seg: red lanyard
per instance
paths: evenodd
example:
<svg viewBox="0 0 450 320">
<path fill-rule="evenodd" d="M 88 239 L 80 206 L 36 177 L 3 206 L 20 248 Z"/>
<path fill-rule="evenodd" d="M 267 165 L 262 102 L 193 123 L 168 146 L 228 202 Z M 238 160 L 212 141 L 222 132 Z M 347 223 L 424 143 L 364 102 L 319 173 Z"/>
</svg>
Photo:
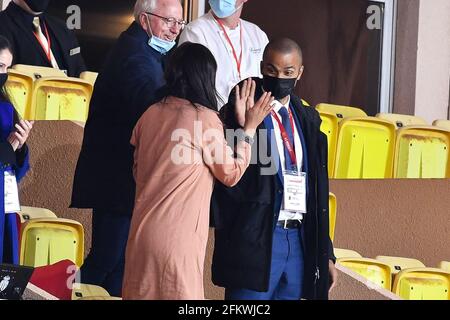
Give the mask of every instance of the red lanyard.
<svg viewBox="0 0 450 320">
<path fill-rule="evenodd" d="M 284 144 L 287 149 L 291 159 L 291 164 L 292 162 L 293 166 L 297 166 L 297 162 L 295 150 L 289 139 L 287 132 L 284 126 L 276 113 L 272 110 L 271 113 L 277 122 L 279 126 L 282 138 Z M 289 108 L 288 109 L 289 117 L 291 125 L 293 137 L 295 137 L 294 121 L 291 112 Z"/>
<path fill-rule="evenodd" d="M 216 19 L 216 20 L 223 31 L 227 41 L 231 47 L 232 49 L 233 55 L 236 62 L 239 78 L 241 78 L 241 66 L 242 58 L 243 46 L 242 33 L 243 33 L 242 29 L 242 25 L 241 23 L 240 30 L 240 39 L 241 49 L 239 58 L 238 59 L 236 51 L 229 37 L 223 24 L 220 20 Z"/>
<path fill-rule="evenodd" d="M 36 33 L 35 31 L 34 34 L 36 38 L 45 52 L 49 62 L 52 64 L 51 51 L 51 39 L 49 35 L 47 27 L 45 23 L 44 21 L 43 26 L 44 24 L 45 34 L 48 44 L 48 46 L 47 51 L 44 44 Z"/>
</svg>

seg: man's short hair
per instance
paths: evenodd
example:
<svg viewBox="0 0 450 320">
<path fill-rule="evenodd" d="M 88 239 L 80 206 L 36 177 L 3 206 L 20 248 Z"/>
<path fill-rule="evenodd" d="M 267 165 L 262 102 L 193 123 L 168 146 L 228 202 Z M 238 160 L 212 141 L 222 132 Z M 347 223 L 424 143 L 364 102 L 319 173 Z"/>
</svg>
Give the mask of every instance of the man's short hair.
<svg viewBox="0 0 450 320">
<path fill-rule="evenodd" d="M 296 52 L 299 56 L 299 57 L 302 62 L 303 56 L 302 51 L 300 47 L 296 42 L 291 39 L 287 38 L 279 38 L 277 39 L 271 40 L 267 45 L 264 51 L 263 58 L 265 60 L 266 60 L 267 54 L 272 51 L 278 52 L 284 54 L 288 54 L 294 52 Z"/>
<path fill-rule="evenodd" d="M 157 3 L 160 0 L 137 0 L 135 4 L 134 11 L 135 22 L 139 22 L 139 17 L 141 14 L 142 13 L 149 12 L 153 12 L 156 7 Z"/>
</svg>

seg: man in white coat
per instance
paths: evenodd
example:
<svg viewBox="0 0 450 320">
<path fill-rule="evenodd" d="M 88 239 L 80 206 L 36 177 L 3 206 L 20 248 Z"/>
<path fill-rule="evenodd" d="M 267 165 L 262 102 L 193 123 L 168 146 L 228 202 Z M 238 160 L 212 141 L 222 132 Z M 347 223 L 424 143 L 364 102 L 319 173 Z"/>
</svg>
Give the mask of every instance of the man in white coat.
<svg viewBox="0 0 450 320">
<path fill-rule="evenodd" d="M 240 19 L 243 7 L 248 0 L 208 0 L 212 10 L 196 20 L 188 24 L 182 33 L 180 39 L 179 44 L 187 41 L 201 44 L 207 47 L 211 51 L 215 58 L 218 66 L 216 77 L 216 88 L 222 101 L 219 101 L 219 107 L 223 106 L 227 101 L 230 93 L 234 86 L 244 79 L 251 77 L 261 77 L 260 66 L 264 49 L 268 42 L 268 36 L 256 25 L 247 21 Z"/>
</svg>

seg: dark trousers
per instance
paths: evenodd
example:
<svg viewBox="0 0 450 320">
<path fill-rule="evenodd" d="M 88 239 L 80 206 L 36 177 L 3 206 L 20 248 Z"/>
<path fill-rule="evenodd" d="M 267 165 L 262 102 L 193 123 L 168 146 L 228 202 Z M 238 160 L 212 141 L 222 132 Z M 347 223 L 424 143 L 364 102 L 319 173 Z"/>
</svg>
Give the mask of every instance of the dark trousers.
<svg viewBox="0 0 450 320">
<path fill-rule="evenodd" d="M 113 296 L 120 297 L 121 295 L 123 277 L 125 260 L 125 253 L 131 219 L 131 215 L 115 213 L 113 210 L 98 209 L 94 209 L 92 221 L 92 245 L 89 253 L 80 270 L 80 277 L 81 283 L 98 285 L 104 288 Z"/>
<path fill-rule="evenodd" d="M 269 284 L 269 290 L 266 292 L 260 292 L 244 289 L 225 289 L 225 300 L 300 300 L 302 293 L 304 263 L 303 250 L 301 242 L 301 229 L 290 229 L 286 230 L 278 226 L 275 229 L 273 239 L 271 269 Z"/>
<path fill-rule="evenodd" d="M 19 249 L 19 231 L 17 219 L 17 214 L 8 213 L 10 214 L 5 214 L 3 220 L 0 213 L 0 263 L 5 263 L 19 265 L 19 258 L 20 254 Z"/>
</svg>

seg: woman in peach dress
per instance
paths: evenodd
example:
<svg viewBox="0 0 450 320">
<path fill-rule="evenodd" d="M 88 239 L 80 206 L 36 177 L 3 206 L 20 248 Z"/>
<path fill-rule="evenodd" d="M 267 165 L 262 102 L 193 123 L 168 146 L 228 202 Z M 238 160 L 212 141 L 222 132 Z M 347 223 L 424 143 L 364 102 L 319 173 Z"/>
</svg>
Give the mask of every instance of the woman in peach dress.
<svg viewBox="0 0 450 320">
<path fill-rule="evenodd" d="M 208 236 L 210 200 L 215 177 L 227 186 L 236 185 L 250 163 L 252 138 L 257 127 L 270 111 L 273 99 L 268 92 L 257 103 L 253 103 L 255 85 L 253 81 L 247 81 L 242 88 L 236 88 L 236 109 L 240 117 L 245 116 L 245 125 L 234 150 L 225 141 L 222 123 L 218 116 L 215 83 L 217 65 L 211 52 L 200 44 L 186 43 L 176 49 L 169 63 L 166 75 L 167 85 L 165 98 L 148 109 L 137 123 L 130 142 L 135 146 L 134 176 L 136 181 L 136 198 L 127 247 L 122 297 L 126 299 L 204 299 L 203 280 L 204 261 Z"/>
</svg>

